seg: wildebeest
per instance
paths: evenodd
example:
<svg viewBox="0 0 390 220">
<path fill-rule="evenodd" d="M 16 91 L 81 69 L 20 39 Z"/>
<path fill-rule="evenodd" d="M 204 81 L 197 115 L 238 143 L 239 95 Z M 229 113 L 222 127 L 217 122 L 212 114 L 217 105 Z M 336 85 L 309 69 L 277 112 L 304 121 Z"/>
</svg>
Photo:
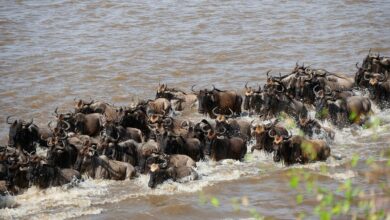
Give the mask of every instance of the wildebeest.
<svg viewBox="0 0 390 220">
<path fill-rule="evenodd" d="M 7 124 L 10 124 L 9 133 L 8 145 L 16 148 L 23 152 L 22 150 L 24 150 L 28 152 L 29 153 L 36 151 L 35 144 L 40 142 L 39 129 L 34 123 L 33 125 L 33 119 L 27 122 L 23 120 L 14 120 L 14 122 L 10 122 L 9 120 L 12 116 L 8 116 L 6 120 Z"/>
<path fill-rule="evenodd" d="M 159 84 L 156 94 L 156 99 L 161 98 L 165 98 L 167 99 L 171 102 L 172 106 L 175 111 L 182 111 L 185 109 L 189 109 L 193 106 L 194 106 L 197 101 L 197 98 L 195 94 L 188 94 L 180 90 L 172 88 L 168 88 L 166 84 Z"/>
<path fill-rule="evenodd" d="M 174 133 L 169 131 L 165 131 L 165 132 L 160 135 L 159 135 L 158 139 L 161 149 L 162 152 L 168 154 L 181 154 L 189 156 L 195 161 L 198 161 L 204 157 L 203 152 L 203 147 L 201 146 L 201 142 L 196 138 L 184 138 L 183 136 L 174 134 Z"/>
<path fill-rule="evenodd" d="M 146 113 L 146 107 L 142 105 L 137 105 L 136 107 L 132 108 L 127 108 L 122 111 L 118 121 L 119 121 L 119 125 L 120 125 L 126 128 L 130 127 L 140 129 L 145 139 L 148 139 L 150 134 L 150 130 L 148 126 L 148 117 Z"/>
<path fill-rule="evenodd" d="M 213 87 L 213 89 L 209 91 L 207 89 L 201 90 L 197 93 L 192 89 L 197 96 L 198 102 L 198 112 L 201 114 L 208 114 L 212 118 L 216 118 L 212 111 L 217 106 L 221 114 L 230 114 L 231 110 L 235 115 L 240 115 L 241 113 L 242 97 L 233 91 L 222 91 Z"/>
<path fill-rule="evenodd" d="M 247 121 L 243 119 L 232 119 L 229 117 L 233 117 L 233 112 L 229 115 L 222 115 L 218 113 L 215 112 L 216 108 L 212 111 L 214 115 L 217 115 L 215 122 L 215 130 L 218 130 L 225 129 L 225 134 L 228 138 L 235 137 L 240 137 L 244 140 L 246 141 L 250 139 L 251 131 L 251 127 L 250 122 Z"/>
<path fill-rule="evenodd" d="M 157 114 L 166 115 L 170 112 L 172 108 L 171 104 L 169 100 L 165 98 L 158 98 L 154 100 L 149 100 L 140 102 L 139 105 L 141 105 L 145 106 L 145 108 L 147 115 L 153 114 Z"/>
<path fill-rule="evenodd" d="M 85 173 L 92 178 L 100 179 L 104 179 L 121 180 L 129 179 L 135 176 L 135 169 L 131 164 L 124 162 L 113 160 L 111 160 L 104 155 L 99 156 L 96 152 L 96 150 L 87 146 L 79 153 L 77 160 L 75 164 L 75 169 L 81 173 Z"/>
<path fill-rule="evenodd" d="M 388 57 L 381 57 L 380 54 L 374 55 L 371 54 L 371 49 L 368 54 L 363 61 L 363 62 L 360 68 L 358 65 L 358 63 L 356 63 L 356 67 L 358 70 L 355 75 L 355 82 L 357 86 L 365 88 L 369 85 L 370 78 L 367 78 L 367 74 L 385 74 L 386 72 L 390 72 L 390 58 Z"/>
<path fill-rule="evenodd" d="M 316 112 L 316 117 L 322 119 L 326 118 L 330 119 L 332 123 L 340 127 L 342 127 L 349 123 L 362 124 L 364 123 L 368 116 L 372 113 L 371 108 L 371 104 L 370 100 L 366 97 L 356 96 L 351 96 L 344 98 L 336 98 L 332 96 L 324 95 L 323 91 L 319 91 L 316 95 L 316 100 L 315 104 Z"/>
<path fill-rule="evenodd" d="M 379 107 L 383 109 L 384 108 L 389 107 L 390 99 L 390 85 L 389 74 L 386 70 L 385 74 L 375 73 L 367 73 L 364 75 L 364 79 L 367 79 L 368 83 L 368 89 L 370 93 L 370 97 Z"/>
<path fill-rule="evenodd" d="M 78 149 L 75 146 L 68 143 L 66 132 L 62 137 L 56 136 L 49 138 L 48 143 L 47 158 L 48 165 L 54 166 L 58 166 L 60 168 L 72 168 L 77 158 L 78 153 Z"/>
<path fill-rule="evenodd" d="M 296 121 L 297 119 L 298 114 L 300 114 L 307 115 L 308 111 L 304 103 L 295 99 L 284 93 L 285 89 L 285 88 L 282 84 L 280 87 L 281 90 L 274 90 L 268 91 L 265 93 L 264 100 L 264 104 L 262 112 L 266 118 L 271 118 L 277 116 L 279 113 L 284 112 L 289 115 L 295 117 Z"/>
<path fill-rule="evenodd" d="M 102 124 L 103 128 L 100 134 L 103 138 L 105 138 L 109 141 L 117 142 L 120 141 L 125 141 L 131 139 L 132 139 L 140 143 L 143 141 L 143 136 L 141 130 L 140 130 L 136 128 L 128 127 L 126 128 L 111 121 L 109 121 L 105 118 L 102 119 Z"/>
<path fill-rule="evenodd" d="M 150 177 L 148 185 L 150 188 L 154 188 L 158 185 L 171 178 L 173 181 L 178 181 L 185 177 L 190 177 L 191 180 L 195 180 L 198 179 L 198 175 L 194 168 L 196 165 L 194 161 L 189 157 L 185 155 L 175 154 L 177 155 L 171 155 L 167 157 L 163 163 L 154 163 L 150 165 Z"/>
<path fill-rule="evenodd" d="M 95 136 L 99 134 L 103 127 L 103 115 L 99 113 L 94 113 L 88 114 L 78 113 L 74 115 L 75 127 L 75 132 L 91 136 Z"/>
<path fill-rule="evenodd" d="M 237 137 L 227 138 L 225 135 L 226 130 L 223 129 L 220 131 L 209 130 L 207 137 L 209 141 L 210 158 L 216 161 L 225 159 L 229 159 L 242 160 L 246 154 L 247 148 L 246 142 L 241 138 Z"/>
<path fill-rule="evenodd" d="M 60 186 L 69 183 L 73 180 L 80 180 L 81 176 L 79 172 L 73 169 L 68 168 L 62 169 L 58 167 L 47 164 L 41 159 L 32 159 L 29 166 L 28 175 L 29 180 L 32 184 L 37 186 L 43 189 L 47 188 L 51 186 Z"/>
<path fill-rule="evenodd" d="M 305 138 L 301 136 L 293 135 L 295 136 L 290 135 L 286 136 L 280 135 L 275 135 L 274 140 L 273 146 L 275 151 L 274 157 L 274 161 L 277 162 L 281 160 L 283 161 L 285 165 L 291 165 L 297 163 L 304 164 L 309 162 L 320 161 L 325 161 L 330 155 L 330 148 L 327 143 L 323 140 L 310 140 Z"/>
<path fill-rule="evenodd" d="M 301 116 L 300 114 L 299 119 L 298 127 L 307 137 L 312 138 L 314 134 L 321 135 L 319 134 L 323 134 L 325 138 L 332 140 L 334 139 L 335 133 L 334 131 L 327 127 L 323 126 L 315 119 L 313 119 L 309 117 Z"/>
<path fill-rule="evenodd" d="M 256 90 L 251 87 L 247 87 L 247 83 L 245 86 L 245 91 L 244 102 L 243 106 L 244 110 L 247 110 L 250 114 L 255 113 L 260 114 L 264 101 L 264 94 L 260 86 L 259 86 L 258 90 Z"/>
<path fill-rule="evenodd" d="M 118 109 L 111 105 L 107 103 L 99 101 L 94 101 L 86 102 L 80 99 L 81 100 L 78 100 L 76 105 L 75 108 L 75 113 L 81 113 L 86 114 L 99 113 L 105 116 L 108 120 L 112 121 L 117 120 L 120 113 L 123 109 Z"/>
<path fill-rule="evenodd" d="M 274 135 L 288 135 L 288 131 L 284 127 L 279 124 L 278 125 L 279 120 L 275 120 L 275 121 L 265 124 L 258 124 L 253 127 L 253 131 L 251 135 L 255 140 L 256 141 L 254 145 L 252 146 L 251 151 L 252 153 L 255 149 L 258 150 L 263 150 L 267 153 L 270 153 L 274 151 L 273 146 Z"/>
</svg>

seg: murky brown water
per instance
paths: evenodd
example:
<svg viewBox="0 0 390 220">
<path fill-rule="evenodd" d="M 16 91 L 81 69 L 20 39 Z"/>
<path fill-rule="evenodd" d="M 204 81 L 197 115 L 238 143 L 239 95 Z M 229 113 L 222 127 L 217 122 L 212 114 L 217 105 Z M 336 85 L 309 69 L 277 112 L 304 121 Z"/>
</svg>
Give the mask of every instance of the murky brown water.
<svg viewBox="0 0 390 220">
<path fill-rule="evenodd" d="M 390 56 L 390 3 L 386 1 L 301 1 L 297 2 L 285 1 L 137 1 L 45 1 L 36 1 L 1 1 L 0 8 L 0 123 L 0 141 L 5 142 L 8 128 L 4 122 L 7 115 L 16 115 L 23 118 L 33 117 L 37 125 L 45 125 L 57 105 L 64 111 L 73 108 L 73 98 L 90 98 L 107 101 L 116 105 L 126 105 L 138 98 L 153 98 L 155 89 L 159 81 L 187 90 L 195 83 L 198 87 L 215 86 L 241 91 L 246 80 L 254 85 L 264 83 L 265 71 L 288 73 L 298 61 L 331 71 L 354 74 L 356 62 L 361 62 L 369 49 Z M 11 210 L 0 210 L 0 215 L 27 219 L 33 217 L 65 218 L 82 216 L 86 218 L 183 219 L 245 218 L 250 216 L 248 209 L 239 211 L 232 211 L 230 198 L 247 196 L 252 206 L 265 216 L 281 219 L 292 219 L 300 211 L 305 210 L 310 213 L 314 203 L 306 200 L 301 208 L 295 208 L 294 193 L 288 187 L 287 169 L 272 162 L 272 158 L 256 153 L 252 162 L 217 165 L 205 163 L 200 165 L 200 173 L 205 174 L 200 182 L 183 184 L 169 183 L 154 191 L 146 188 L 146 176 L 131 182 L 95 181 L 90 179 L 75 189 L 54 188 L 43 192 L 33 189 L 15 199 L 22 207 Z M 379 160 L 379 151 L 387 147 L 389 134 L 384 125 L 379 132 L 380 139 L 372 140 L 370 131 L 359 131 L 358 136 L 352 136 L 348 129 L 338 132 L 332 151 L 346 155 L 347 159 L 340 161 L 329 161 L 325 164 L 330 167 L 329 175 L 321 178 L 322 183 L 332 187 L 350 178 L 364 188 L 375 187 L 363 184 L 361 175 L 348 170 L 343 165 L 353 152 L 367 158 L 370 154 Z M 201 189 L 205 194 L 216 195 L 221 201 L 221 207 L 217 208 L 199 202 Z M 319 165 L 315 164 L 302 167 L 313 173 L 318 173 Z M 380 118 L 389 121 L 388 112 L 380 112 Z"/>
</svg>

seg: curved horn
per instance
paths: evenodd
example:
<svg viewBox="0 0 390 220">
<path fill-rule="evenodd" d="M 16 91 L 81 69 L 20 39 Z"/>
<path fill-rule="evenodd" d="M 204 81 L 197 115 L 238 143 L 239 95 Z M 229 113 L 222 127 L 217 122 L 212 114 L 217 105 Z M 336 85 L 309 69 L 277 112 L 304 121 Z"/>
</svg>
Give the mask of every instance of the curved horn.
<svg viewBox="0 0 390 220">
<path fill-rule="evenodd" d="M 255 119 L 250 122 L 250 127 L 253 127 L 253 123 L 255 120 Z"/>
<path fill-rule="evenodd" d="M 56 116 L 57 118 L 58 116 L 58 107 L 56 107 L 54 112 Z"/>
<path fill-rule="evenodd" d="M 379 77 L 378 81 L 385 81 L 387 77 L 384 75 L 386 74 L 380 73 L 380 79 Z"/>
<path fill-rule="evenodd" d="M 61 122 L 65 123 L 66 127 L 62 129 L 65 129 L 63 130 L 68 131 L 70 128 L 71 127 L 69 122 L 68 122 L 64 120 Z"/>
<path fill-rule="evenodd" d="M 191 91 L 195 93 L 197 92 L 195 90 L 194 92 L 194 87 L 197 85 L 192 85 L 191 87 Z"/>
<path fill-rule="evenodd" d="M 53 122 L 54 121 L 49 121 L 47 125 L 49 129 L 49 130 L 53 132 L 53 127 L 52 129 L 51 125 Z"/>
<path fill-rule="evenodd" d="M 266 73 L 267 78 L 269 78 L 269 73 L 273 70 L 268 70 Z"/>
<path fill-rule="evenodd" d="M 283 93 L 285 90 L 284 86 L 282 84 L 278 84 L 280 85 L 282 89 L 281 90 L 275 89 L 276 92 Z"/>
<path fill-rule="evenodd" d="M 164 119 L 164 124 L 168 126 L 172 125 L 173 123 L 173 122 L 172 118 L 168 117 L 169 118 Z M 168 123 L 165 123 L 166 122 Z"/>
<path fill-rule="evenodd" d="M 309 76 L 310 77 L 304 80 L 306 81 L 311 81 L 313 78 L 312 70 L 308 69 L 305 69 L 305 71 Z M 307 73 L 306 70 L 309 70 Z"/>
<path fill-rule="evenodd" d="M 358 61 L 355 65 L 357 69 L 361 69 L 358 67 L 359 62 Z"/>
<path fill-rule="evenodd" d="M 215 115 L 219 115 L 214 111 L 219 107 L 216 107 L 212 109 L 212 113 Z"/>
<path fill-rule="evenodd" d="M 245 87 L 246 90 L 247 88 L 247 86 L 248 82 L 246 82 Z"/>
<path fill-rule="evenodd" d="M 181 128 L 190 127 L 190 122 L 187 120 L 184 121 L 183 120 L 180 126 L 183 127 Z M 186 125 L 183 124 L 187 123 L 186 124 Z"/>
<path fill-rule="evenodd" d="M 289 131 L 287 136 L 283 135 L 283 139 L 286 140 L 291 138 L 292 136 L 292 135 Z"/>
<path fill-rule="evenodd" d="M 233 116 L 234 114 L 233 110 L 230 108 L 229 107 L 230 114 L 225 116 L 228 117 L 229 117 L 229 118 Z"/>
<path fill-rule="evenodd" d="M 220 127 L 220 128 L 222 131 L 223 132 L 219 131 L 216 133 L 220 134 L 225 134 L 227 130 L 225 127 Z"/>
<path fill-rule="evenodd" d="M 325 86 L 325 94 L 328 95 L 332 94 L 332 90 L 329 86 Z"/>
<path fill-rule="evenodd" d="M 319 87 L 318 83 L 315 87 L 314 85 L 313 91 L 315 95 L 316 96 L 320 96 L 318 94 L 321 89 L 318 90 L 318 91 L 315 89 Z"/>
<path fill-rule="evenodd" d="M 366 72 L 364 74 L 364 80 L 368 80 L 366 81 L 370 80 L 370 73 Z"/>
<path fill-rule="evenodd" d="M 12 114 L 11 116 L 7 116 L 6 121 L 7 124 L 12 124 L 12 122 L 9 122 L 9 118 L 13 117 Z"/>
<path fill-rule="evenodd" d="M 67 139 L 68 136 L 67 135 L 64 131 L 63 134 L 63 135 L 59 137 L 59 140 L 63 140 Z"/>
</svg>

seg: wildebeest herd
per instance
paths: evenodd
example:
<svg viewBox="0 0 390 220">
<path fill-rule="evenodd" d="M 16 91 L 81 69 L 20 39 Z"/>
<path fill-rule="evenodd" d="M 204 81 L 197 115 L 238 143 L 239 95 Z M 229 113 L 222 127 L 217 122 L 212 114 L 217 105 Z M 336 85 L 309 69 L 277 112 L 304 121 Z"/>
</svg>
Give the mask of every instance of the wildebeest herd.
<svg viewBox="0 0 390 220">
<path fill-rule="evenodd" d="M 348 76 L 297 64 L 290 74 L 274 76 L 267 72 L 267 80 L 263 87 L 254 88 L 245 84 L 243 98 L 238 92 L 221 90 L 217 88 L 196 90 L 196 86 L 192 86 L 190 94 L 170 87 L 165 84 L 158 84 L 155 100 L 141 101 L 131 106 L 116 107 L 105 102 L 95 101 L 75 100 L 75 108 L 70 112 L 58 112 L 58 108 L 54 110 L 55 120 L 48 122 L 47 127 L 37 127 L 32 119 L 27 121 L 13 116 L 8 116 L 5 121 L 10 125 L 8 145 L 0 147 L 0 194 L 17 194 L 33 185 L 42 188 L 61 185 L 80 180 L 82 174 L 92 178 L 119 180 L 136 178 L 140 174 L 149 174 L 149 187 L 153 188 L 169 179 L 176 181 L 186 178 L 192 180 L 199 178 L 195 168 L 198 160 L 221 160 L 225 159 L 244 160 L 249 142 L 254 141 L 251 151 L 258 150 L 273 155 L 273 160 L 288 165 L 326 160 L 331 154 L 329 145 L 336 134 L 331 128 L 323 126 L 320 121 L 327 120 L 338 128 L 354 125 L 363 126 L 372 114 L 371 102 L 382 108 L 389 108 L 390 88 L 390 58 L 369 53 L 360 66 L 356 63 L 357 71 L 354 79 Z M 298 135 L 294 135 L 280 122 L 280 115 L 290 116 L 302 132 Z M 180 112 L 192 109 L 196 108 L 204 118 L 196 122 L 181 116 Z M 259 117 L 255 122 L 241 116 L 250 114 Z M 45 155 L 36 153 L 38 148 L 45 149 Z M 309 113 L 315 111 L 315 118 Z"/>
</svg>

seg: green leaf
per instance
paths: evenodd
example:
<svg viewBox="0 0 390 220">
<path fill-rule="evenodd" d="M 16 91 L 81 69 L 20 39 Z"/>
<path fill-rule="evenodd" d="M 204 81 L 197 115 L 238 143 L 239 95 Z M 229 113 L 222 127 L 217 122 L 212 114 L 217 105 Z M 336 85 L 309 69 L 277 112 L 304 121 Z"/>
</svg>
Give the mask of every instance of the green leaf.
<svg viewBox="0 0 390 220">
<path fill-rule="evenodd" d="M 291 177 L 290 182 L 290 187 L 294 189 L 296 189 L 298 187 L 299 183 L 299 177 L 294 175 L 294 176 Z"/>
<path fill-rule="evenodd" d="M 351 166 L 354 167 L 356 166 L 358 161 L 359 161 L 359 157 L 356 153 L 355 156 L 354 154 L 351 160 Z"/>
<path fill-rule="evenodd" d="M 304 212 L 303 212 L 299 213 L 297 220 L 298 219 L 304 219 L 306 215 Z"/>
<path fill-rule="evenodd" d="M 333 195 L 334 194 L 330 193 L 326 195 L 324 199 L 325 204 L 329 206 L 330 205 L 332 204 L 333 200 Z"/>
<path fill-rule="evenodd" d="M 331 213 L 325 210 L 323 211 L 321 211 L 320 215 L 320 219 L 323 220 L 330 220 L 331 218 Z"/>
<path fill-rule="evenodd" d="M 313 181 L 307 181 L 306 184 L 306 189 L 308 193 L 311 193 L 313 190 L 313 184 L 314 186 Z"/>
<path fill-rule="evenodd" d="M 258 219 L 256 220 L 260 220 L 264 219 L 257 211 L 257 210 L 253 208 L 249 210 L 249 211 L 253 218 Z"/>
<path fill-rule="evenodd" d="M 332 212 L 334 215 L 339 215 L 341 212 L 341 207 L 342 209 L 341 205 L 342 207 L 341 203 L 338 203 L 333 207 Z"/>
<path fill-rule="evenodd" d="M 366 161 L 367 166 L 368 165 L 372 165 L 374 161 L 374 159 L 371 155 Z"/>
<path fill-rule="evenodd" d="M 354 121 L 357 117 L 357 113 L 353 111 L 352 111 L 349 116 L 349 120 L 352 121 Z"/>
<path fill-rule="evenodd" d="M 300 194 L 296 196 L 296 201 L 298 205 L 302 203 L 303 201 L 303 196 L 304 195 Z"/>
<path fill-rule="evenodd" d="M 350 203 L 347 199 L 346 202 L 345 200 L 342 208 L 342 212 L 345 214 L 348 213 L 348 212 L 350 208 Z"/>
<path fill-rule="evenodd" d="M 218 199 L 219 198 L 213 197 L 210 199 L 211 204 L 215 207 L 219 207 L 220 203 Z"/>
</svg>

